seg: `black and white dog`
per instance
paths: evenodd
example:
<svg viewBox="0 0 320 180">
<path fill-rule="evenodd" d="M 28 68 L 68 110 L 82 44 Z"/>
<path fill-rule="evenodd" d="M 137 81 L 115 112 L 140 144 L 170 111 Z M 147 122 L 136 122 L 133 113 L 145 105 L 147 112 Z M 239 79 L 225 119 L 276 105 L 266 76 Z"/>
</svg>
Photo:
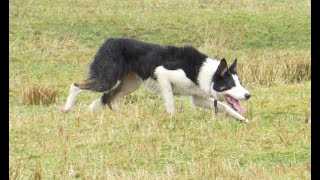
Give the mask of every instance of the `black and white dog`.
<svg viewBox="0 0 320 180">
<path fill-rule="evenodd" d="M 217 110 L 225 113 L 242 122 L 249 122 L 246 118 L 241 115 L 246 110 L 240 105 L 239 100 L 246 100 L 250 98 L 250 94 L 243 86 L 236 72 L 237 60 L 235 59 L 232 65 L 228 68 L 225 58 L 220 61 L 214 60 L 196 50 L 195 48 L 188 46 L 183 47 L 163 46 L 142 42 L 133 39 L 125 38 L 110 38 L 102 45 L 96 54 L 90 68 L 90 74 L 88 79 L 82 83 L 72 83 L 70 86 L 70 92 L 65 105 L 61 108 L 62 112 L 66 112 L 70 111 L 75 102 L 76 95 L 84 90 L 88 90 L 103 93 L 102 98 L 95 100 L 88 109 L 93 110 L 102 105 L 107 105 L 111 109 L 117 109 L 116 100 L 137 90 L 141 83 L 156 93 L 160 93 L 165 101 L 166 110 L 173 115 L 175 110 L 174 103 L 174 95 L 184 95 L 192 97 L 192 103 L 197 106 L 212 110 Z M 229 105 L 222 103 L 223 99 L 227 101 Z"/>
</svg>

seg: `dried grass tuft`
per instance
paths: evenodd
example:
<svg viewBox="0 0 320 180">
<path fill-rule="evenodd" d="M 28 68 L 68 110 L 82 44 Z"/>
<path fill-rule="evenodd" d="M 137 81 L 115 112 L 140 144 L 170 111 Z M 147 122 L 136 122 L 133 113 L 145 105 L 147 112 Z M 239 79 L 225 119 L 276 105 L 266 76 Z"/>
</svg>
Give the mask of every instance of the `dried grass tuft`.
<svg viewBox="0 0 320 180">
<path fill-rule="evenodd" d="M 48 87 L 42 86 L 34 85 L 30 87 L 22 90 L 22 104 L 25 105 L 47 105 L 54 104 L 56 101 L 58 92 L 57 89 L 53 89 Z"/>
</svg>

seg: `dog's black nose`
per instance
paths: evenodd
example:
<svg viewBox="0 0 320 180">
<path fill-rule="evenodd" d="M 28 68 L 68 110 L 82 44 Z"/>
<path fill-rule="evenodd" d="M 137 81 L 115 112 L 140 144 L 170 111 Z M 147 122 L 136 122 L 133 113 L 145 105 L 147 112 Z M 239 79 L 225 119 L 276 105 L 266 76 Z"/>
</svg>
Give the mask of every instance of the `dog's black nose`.
<svg viewBox="0 0 320 180">
<path fill-rule="evenodd" d="M 247 93 L 244 95 L 246 100 L 250 98 L 251 95 L 248 93 Z"/>
</svg>

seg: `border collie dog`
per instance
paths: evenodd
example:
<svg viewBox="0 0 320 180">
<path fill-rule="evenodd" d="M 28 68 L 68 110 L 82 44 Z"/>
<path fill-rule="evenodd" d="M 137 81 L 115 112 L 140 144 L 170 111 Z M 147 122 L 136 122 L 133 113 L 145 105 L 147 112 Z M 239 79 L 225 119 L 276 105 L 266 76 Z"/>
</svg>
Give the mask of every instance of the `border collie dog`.
<svg viewBox="0 0 320 180">
<path fill-rule="evenodd" d="M 164 99 L 167 112 L 173 114 L 175 110 L 174 101 L 174 95 L 181 95 L 190 96 L 194 105 L 218 112 L 223 112 L 232 117 L 243 122 L 249 122 L 246 118 L 241 115 L 245 112 L 244 108 L 240 105 L 239 100 L 246 100 L 250 98 L 250 93 L 243 87 L 236 70 L 237 64 L 237 59 L 235 59 L 232 65 L 228 68 L 226 60 L 224 58 L 220 61 L 212 59 L 190 46 L 179 47 L 169 46 L 164 46 L 147 43 L 127 38 L 110 38 L 102 45 L 96 54 L 93 61 L 90 66 L 90 71 L 88 79 L 81 83 L 72 83 L 70 86 L 70 93 L 65 104 L 60 111 L 65 112 L 70 111 L 75 102 L 77 95 L 84 90 L 88 90 L 102 93 L 102 97 L 94 101 L 89 107 L 90 111 L 107 104 L 110 109 L 114 110 L 118 109 L 116 102 L 118 99 L 133 92 L 138 89 L 141 84 L 145 85 L 149 89 L 158 94 Z M 227 104 L 223 103 L 225 99 Z"/>
</svg>

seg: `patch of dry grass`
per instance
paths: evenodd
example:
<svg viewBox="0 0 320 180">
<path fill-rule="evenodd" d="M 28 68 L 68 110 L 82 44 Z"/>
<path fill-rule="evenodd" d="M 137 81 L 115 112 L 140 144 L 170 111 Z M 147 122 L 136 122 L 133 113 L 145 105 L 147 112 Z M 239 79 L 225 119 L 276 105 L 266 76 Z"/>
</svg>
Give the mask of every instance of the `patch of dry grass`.
<svg viewBox="0 0 320 180">
<path fill-rule="evenodd" d="M 36 85 L 31 85 L 31 87 L 26 87 L 22 89 L 21 96 L 21 101 L 23 105 L 50 105 L 56 103 L 56 101 L 58 93 L 56 89 L 53 89 L 48 87 Z"/>
<path fill-rule="evenodd" d="M 304 81 L 311 81 L 311 69 L 310 50 L 309 54 L 301 53 L 303 54 L 294 53 L 289 51 L 285 51 L 276 52 L 272 51 L 270 52 L 264 52 L 260 54 L 253 54 L 247 59 L 251 59 L 247 62 L 239 63 L 239 72 L 243 80 L 246 84 L 259 85 L 268 85 L 266 86 L 274 85 L 278 85 L 303 82 Z"/>
</svg>

